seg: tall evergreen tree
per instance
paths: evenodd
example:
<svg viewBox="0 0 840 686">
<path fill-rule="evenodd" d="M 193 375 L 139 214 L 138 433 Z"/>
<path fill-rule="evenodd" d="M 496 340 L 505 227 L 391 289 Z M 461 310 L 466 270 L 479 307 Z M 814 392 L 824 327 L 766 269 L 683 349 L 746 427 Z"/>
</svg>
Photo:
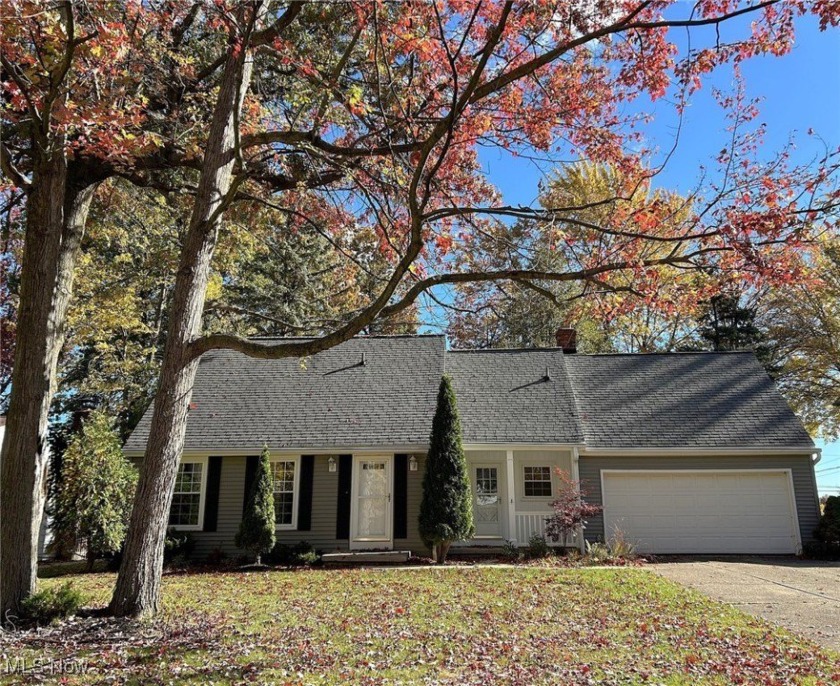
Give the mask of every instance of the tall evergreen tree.
<svg viewBox="0 0 840 686">
<path fill-rule="evenodd" d="M 269 449 L 265 446 L 261 454 L 256 476 L 248 496 L 245 512 L 235 540 L 237 547 L 255 552 L 257 566 L 261 563 L 261 555 L 270 552 L 276 543 L 275 526 L 275 511 L 273 491 L 273 480 L 271 470 Z"/>
<path fill-rule="evenodd" d="M 699 335 L 715 351 L 733 351 L 753 348 L 757 349 L 763 338 L 762 332 L 755 323 L 756 315 L 756 308 L 748 305 L 743 305 L 739 294 L 719 294 L 712 297 L 706 307 L 701 313 Z"/>
<path fill-rule="evenodd" d="M 137 469 L 123 456 L 119 438 L 112 427 L 110 418 L 103 412 L 95 412 L 84 422 L 83 429 L 72 438 L 63 456 L 61 473 L 63 477 L 57 492 L 53 512 L 56 541 L 71 541 L 85 544 L 90 565 L 98 558 L 118 551 L 124 539 L 137 480 Z"/>
<path fill-rule="evenodd" d="M 462 444 L 462 435 L 455 394 L 449 376 L 444 376 L 441 381 L 432 428 L 429 453 L 426 462 L 419 519 L 419 529 L 424 541 L 432 548 L 434 558 L 439 563 L 444 563 L 452 542 L 470 538 L 474 533 L 471 492 L 466 461 Z"/>
</svg>

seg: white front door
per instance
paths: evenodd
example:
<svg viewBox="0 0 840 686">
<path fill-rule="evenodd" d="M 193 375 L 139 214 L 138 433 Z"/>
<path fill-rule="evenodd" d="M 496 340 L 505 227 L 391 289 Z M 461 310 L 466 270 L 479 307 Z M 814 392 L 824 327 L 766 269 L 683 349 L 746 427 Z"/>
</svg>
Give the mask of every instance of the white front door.
<svg viewBox="0 0 840 686">
<path fill-rule="evenodd" d="M 502 538 L 502 502 L 500 488 L 500 468 L 495 465 L 472 465 L 473 502 L 475 533 L 475 538 Z"/>
<path fill-rule="evenodd" d="M 391 502 L 392 492 L 392 456 L 354 456 L 354 465 L 351 514 L 351 548 L 392 548 L 392 514 L 393 510 Z"/>
</svg>

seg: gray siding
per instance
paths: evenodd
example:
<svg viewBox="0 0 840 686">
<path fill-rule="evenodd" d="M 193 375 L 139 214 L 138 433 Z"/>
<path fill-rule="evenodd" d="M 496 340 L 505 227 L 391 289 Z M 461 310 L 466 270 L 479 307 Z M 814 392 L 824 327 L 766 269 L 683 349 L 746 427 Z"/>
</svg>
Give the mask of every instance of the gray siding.
<svg viewBox="0 0 840 686">
<path fill-rule="evenodd" d="M 216 548 L 223 550 L 228 556 L 240 556 L 245 552 L 235 547 L 234 540 L 241 520 L 244 496 L 246 456 L 227 456 L 222 458 L 217 532 L 191 531 L 196 543 L 194 558 L 200 561 Z M 282 530 L 277 532 L 277 541 L 288 544 L 307 540 L 317 551 L 326 552 L 349 549 L 349 541 L 335 539 L 338 492 L 338 472 L 330 473 L 328 467 L 329 455 L 316 455 L 314 462 L 311 531 L 294 531 Z M 422 492 L 422 479 L 425 457 L 418 454 L 418 472 L 408 471 L 407 504 L 407 538 L 394 540 L 394 549 L 408 549 L 418 555 L 428 555 L 428 551 L 420 539 L 418 528 L 419 509 Z"/>
<path fill-rule="evenodd" d="M 422 484 L 425 467 L 425 455 L 418 454 L 418 470 L 414 472 L 408 471 L 407 497 L 407 539 L 394 540 L 394 549 L 411 550 L 414 555 L 429 556 L 430 552 L 420 537 L 418 524 L 420 507 L 422 496 Z"/>
<path fill-rule="evenodd" d="M 601 469 L 744 469 L 779 468 L 791 469 L 802 542 L 813 540 L 813 532 L 818 523 L 819 513 L 815 475 L 811 457 L 804 456 L 751 456 L 721 457 L 713 456 L 657 457 L 631 456 L 603 457 L 581 457 L 579 463 L 581 485 L 586 492 L 588 501 L 602 504 L 601 481 Z M 589 519 L 584 537 L 590 541 L 603 540 L 605 534 L 603 519 L 600 515 Z"/>
</svg>

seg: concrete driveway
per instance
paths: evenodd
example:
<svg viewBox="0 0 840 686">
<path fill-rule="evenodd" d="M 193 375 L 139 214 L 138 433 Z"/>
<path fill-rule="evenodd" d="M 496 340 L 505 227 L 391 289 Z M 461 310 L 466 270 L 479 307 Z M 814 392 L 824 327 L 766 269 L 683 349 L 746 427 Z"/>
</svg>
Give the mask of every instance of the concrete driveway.
<svg viewBox="0 0 840 686">
<path fill-rule="evenodd" d="M 654 564 L 650 568 L 664 577 L 699 591 L 715 599 L 732 604 L 747 612 L 770 621 L 806 637 L 827 648 L 840 652 L 840 562 L 809 561 L 786 558 L 737 557 L 733 558 L 679 558 Z"/>
</svg>

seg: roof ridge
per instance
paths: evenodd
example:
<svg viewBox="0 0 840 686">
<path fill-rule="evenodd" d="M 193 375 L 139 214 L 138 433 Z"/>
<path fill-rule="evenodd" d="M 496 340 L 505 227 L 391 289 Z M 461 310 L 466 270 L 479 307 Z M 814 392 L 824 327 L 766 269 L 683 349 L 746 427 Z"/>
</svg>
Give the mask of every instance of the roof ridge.
<svg viewBox="0 0 840 686">
<path fill-rule="evenodd" d="M 354 340 L 363 339 L 392 339 L 403 338 L 407 339 L 418 338 L 445 338 L 445 334 L 423 333 L 421 334 L 369 334 L 357 335 L 338 343 L 335 347 Z M 249 336 L 247 340 L 314 340 L 320 338 L 317 336 L 284 336 L 262 335 L 260 336 Z"/>
<path fill-rule="evenodd" d="M 551 346 L 553 347 L 539 347 L 499 348 L 472 348 L 450 349 L 446 352 L 451 353 L 486 353 L 509 352 L 564 352 L 561 347 Z"/>
<path fill-rule="evenodd" d="M 591 353 L 577 353 L 569 357 L 638 357 L 653 356 L 704 355 L 708 356 L 713 355 L 754 355 L 755 351 L 751 349 L 746 350 L 708 351 L 696 350 L 698 351 L 663 351 L 641 352 L 613 352 Z"/>
</svg>

